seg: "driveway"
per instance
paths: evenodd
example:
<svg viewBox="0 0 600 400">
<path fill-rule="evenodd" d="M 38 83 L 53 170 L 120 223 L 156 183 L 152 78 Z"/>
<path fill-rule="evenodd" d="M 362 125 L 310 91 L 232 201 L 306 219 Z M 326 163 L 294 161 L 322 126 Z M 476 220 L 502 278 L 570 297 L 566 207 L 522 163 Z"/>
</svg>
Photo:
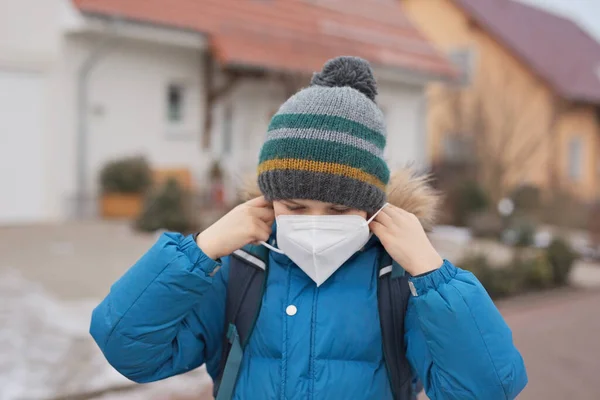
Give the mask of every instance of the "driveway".
<svg viewBox="0 0 600 400">
<path fill-rule="evenodd" d="M 513 331 L 514 339 L 525 360 L 530 383 L 519 398 L 523 400 L 562 400 L 566 399 L 587 400 L 600 400 L 600 381 L 598 373 L 600 369 L 600 290 L 582 290 L 577 292 L 561 291 L 543 295 L 536 295 L 512 300 L 499 306 Z"/>
</svg>

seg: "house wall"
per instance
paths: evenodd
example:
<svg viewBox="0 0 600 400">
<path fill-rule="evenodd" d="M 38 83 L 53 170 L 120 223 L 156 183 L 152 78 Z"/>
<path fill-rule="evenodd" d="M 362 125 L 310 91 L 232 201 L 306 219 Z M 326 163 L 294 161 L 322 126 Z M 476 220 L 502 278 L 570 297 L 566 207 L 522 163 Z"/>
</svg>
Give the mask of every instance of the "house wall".
<svg viewBox="0 0 600 400">
<path fill-rule="evenodd" d="M 89 95 L 87 142 L 86 194 L 92 199 L 96 197 L 98 190 L 97 182 L 100 169 L 107 161 L 117 158 L 136 155 L 145 155 L 154 169 L 188 167 L 193 173 L 198 174 L 204 171 L 207 157 L 202 157 L 201 136 L 204 125 L 204 96 L 205 88 L 202 55 L 201 50 L 159 44 L 116 37 L 110 40 L 107 49 L 102 52 L 88 79 Z M 55 160 L 62 173 L 57 185 L 63 195 L 63 204 L 68 204 L 74 200 L 76 155 L 75 146 L 78 129 L 77 123 L 78 101 L 77 95 L 79 71 L 84 61 L 103 38 L 72 35 L 66 38 L 63 49 L 63 81 L 65 91 L 63 97 L 66 106 L 63 111 L 64 127 L 57 135 L 68 150 Z M 168 120 L 167 96 L 170 83 L 183 87 L 183 120 L 177 124 Z"/>
<path fill-rule="evenodd" d="M 600 120 L 593 106 L 575 106 L 564 112 L 558 122 L 558 142 L 559 154 L 556 160 L 564 188 L 584 199 L 593 200 L 600 198 L 600 162 Z M 573 154 L 571 149 L 575 141 L 581 149 L 580 157 Z M 581 172 L 579 176 L 571 176 L 571 171 L 574 165 L 578 170 L 577 165 L 580 165 Z"/>
<path fill-rule="evenodd" d="M 536 75 L 508 49 L 493 38 L 450 0 L 402 0 L 409 15 L 425 35 L 443 51 L 448 52 L 455 49 L 470 48 L 474 50 L 473 66 L 474 70 L 473 80 L 456 100 L 456 95 L 448 96 L 448 90 L 436 84 L 428 86 L 428 156 L 434 162 L 444 158 L 443 146 L 446 136 L 455 131 L 481 124 L 474 115 L 485 114 L 486 128 L 492 144 L 487 146 L 490 158 L 501 155 L 507 168 L 502 185 L 507 188 L 520 183 L 529 183 L 548 188 L 552 176 L 551 169 L 556 168 L 560 179 L 572 190 L 588 199 L 596 195 L 596 168 L 591 160 L 598 146 L 598 123 L 594 122 L 589 110 L 563 112 L 557 105 L 555 95 L 544 81 Z M 584 144 L 586 160 L 584 176 L 577 182 L 569 181 L 565 159 L 570 135 L 580 135 Z M 499 187 L 497 177 L 490 175 L 487 180 L 493 186 Z M 556 134 L 557 146 L 552 144 Z"/>
<path fill-rule="evenodd" d="M 205 127 L 205 98 L 207 87 L 203 51 L 131 40 L 117 40 L 99 63 L 90 78 L 90 112 L 88 190 L 93 198 L 97 190 L 96 184 L 98 171 L 106 161 L 117 157 L 139 154 L 145 155 L 155 169 L 187 168 L 193 172 L 196 190 L 209 190 L 208 171 L 214 161 L 219 161 L 225 173 L 226 200 L 234 201 L 242 181 L 255 170 L 259 151 L 271 116 L 283 99 L 283 87 L 276 82 L 244 78 L 237 82 L 230 92 L 217 100 L 212 119 L 210 147 L 204 149 L 202 139 Z M 181 84 L 185 89 L 184 124 L 173 125 L 167 120 L 166 94 L 169 83 Z M 93 45 L 93 40 L 85 38 L 70 38 L 66 50 L 68 59 L 82 59 Z M 65 74 L 72 87 L 76 84 L 77 64 L 67 63 Z M 224 82 L 221 75 L 217 74 L 213 83 L 219 88 Z M 74 129 L 75 114 L 66 118 Z M 66 172 L 72 165 L 63 162 Z M 69 109 L 76 110 L 76 103 Z M 65 185 L 73 183 L 71 178 Z"/>
<path fill-rule="evenodd" d="M 387 141 L 385 157 L 391 170 L 393 171 L 411 164 L 415 169 L 424 169 L 428 167 L 427 152 L 426 105 L 425 87 L 421 85 L 378 81 L 379 90 L 378 103 L 384 112 L 387 126 Z"/>
<path fill-rule="evenodd" d="M 194 176 L 196 189 L 208 189 L 208 170 L 214 160 L 222 159 L 226 175 L 226 200 L 234 200 L 243 177 L 255 169 L 259 150 L 271 116 L 284 99 L 280 83 L 244 79 L 227 96 L 219 100 L 213 114 L 210 148 L 202 148 L 205 119 L 205 95 L 206 89 L 203 50 L 193 47 L 159 42 L 151 38 L 126 36 L 122 26 L 108 26 L 105 32 L 86 32 L 84 22 L 74 9 L 63 8 L 64 3 L 57 3 L 59 22 L 49 28 L 55 37 L 52 49 L 53 58 L 47 62 L 47 71 L 34 64 L 35 70 L 44 80 L 44 122 L 37 138 L 41 136 L 46 140 L 38 145 L 45 159 L 22 163 L 24 168 L 40 172 L 39 180 L 31 183 L 31 190 L 16 195 L 41 198 L 43 211 L 36 211 L 35 222 L 60 220 L 74 216 L 77 201 L 76 190 L 78 115 L 78 83 L 81 66 L 99 48 L 101 53 L 88 78 L 87 141 L 85 204 L 88 216 L 96 215 L 99 171 L 107 161 L 124 156 L 144 155 L 156 169 L 188 168 Z M 181 84 L 185 89 L 184 123 L 172 125 L 167 118 L 166 95 L 169 83 Z M 20 149 L 29 149 L 29 154 L 37 154 L 24 136 Z M 224 131 L 228 125 L 231 130 L 230 146 L 225 145 Z M 231 122 L 225 123 L 225 109 L 228 104 L 231 109 Z M 3 54 L 13 65 L 19 58 Z M 41 50 L 37 47 L 30 57 L 40 57 Z M 25 10 L 15 10 L 15 15 L 20 15 Z M 44 10 L 46 15 L 57 10 Z M 27 104 L 27 98 L 17 104 Z M 15 102 L 10 97 L 5 102 Z"/>
<path fill-rule="evenodd" d="M 132 32 L 125 22 L 101 32 L 90 30 L 86 20 L 74 9 L 71 0 L 49 0 L 42 3 L 32 0 L 3 2 L 0 7 L 0 103 L 5 106 L 0 113 L 2 135 L 0 160 L 1 225 L 59 221 L 74 215 L 76 207 L 76 146 L 78 105 L 78 77 L 81 66 L 97 47 L 104 50 L 89 78 L 88 136 L 85 198 L 88 215 L 95 215 L 98 188 L 97 181 L 99 169 L 109 159 L 143 153 L 157 168 L 188 167 L 196 174 L 202 175 L 210 157 L 202 155 L 211 151 L 200 149 L 200 135 L 204 122 L 204 88 L 201 44 L 193 34 L 182 38 L 178 32 L 146 25 Z M 178 126 L 168 124 L 166 116 L 166 86 L 171 82 L 181 83 L 187 90 L 185 123 Z"/>
<path fill-rule="evenodd" d="M 55 83 L 58 75 L 57 62 L 59 58 L 60 38 L 60 27 L 63 22 L 63 0 L 49 0 L 41 2 L 34 0 L 0 1 L 0 224 L 18 224 L 52 220 L 53 203 L 46 200 L 51 196 L 52 188 L 50 183 L 53 172 L 49 167 L 52 158 L 51 147 L 53 142 L 51 134 L 55 129 L 57 119 L 52 109 L 54 104 Z"/>
<path fill-rule="evenodd" d="M 49 0 L 42 2 L 34 0 L 25 0 L 15 1 L 5 0 L 0 3 L 0 58 L 2 65 L 32 69 L 49 69 L 56 58 L 60 38 L 59 29 L 61 24 L 63 0 Z"/>
<path fill-rule="evenodd" d="M 221 164 L 226 174 L 226 198 L 230 201 L 236 200 L 239 190 L 247 180 L 255 177 L 260 149 L 264 141 L 268 125 L 272 116 L 285 99 L 284 88 L 280 83 L 270 80 L 242 79 L 230 93 L 221 101 L 214 114 L 215 118 L 212 138 L 213 152 L 217 158 L 221 160 Z M 226 122 L 226 107 L 230 107 L 232 113 L 235 117 L 228 129 Z M 230 135 L 226 132 L 229 128 L 231 131 Z"/>
<path fill-rule="evenodd" d="M 209 166 L 220 158 L 227 177 L 226 196 L 232 201 L 242 180 L 255 172 L 258 155 L 270 118 L 286 97 L 281 83 L 272 80 L 242 79 L 226 97 L 220 100 L 213 114 L 210 148 L 202 148 L 206 87 L 203 57 L 207 45 L 192 34 L 144 24 L 135 26 L 125 21 L 91 23 L 75 10 L 70 0 L 47 0 L 41 5 L 35 0 L 22 0 L 18 2 L 2 2 L 0 16 L 0 104 L 5 105 L 0 112 L 2 139 L 0 146 L 0 188 L 4 191 L 0 205 L 0 225 L 11 223 L 60 221 L 74 216 L 77 203 L 77 146 L 79 102 L 78 85 L 82 65 L 95 53 L 99 54 L 88 78 L 89 105 L 83 111 L 87 117 L 84 200 L 88 216 L 94 216 L 97 210 L 98 172 L 107 161 L 124 156 L 145 155 L 156 169 L 189 168 L 193 174 L 197 188 L 205 188 Z M 392 170 L 411 162 L 421 166 L 426 165 L 425 136 L 425 99 L 422 85 L 383 79 L 380 83 L 379 102 L 385 112 L 389 131 L 387 158 Z M 185 90 L 184 123 L 173 124 L 168 121 L 166 104 L 167 88 L 170 83 L 180 84 Z"/>
</svg>

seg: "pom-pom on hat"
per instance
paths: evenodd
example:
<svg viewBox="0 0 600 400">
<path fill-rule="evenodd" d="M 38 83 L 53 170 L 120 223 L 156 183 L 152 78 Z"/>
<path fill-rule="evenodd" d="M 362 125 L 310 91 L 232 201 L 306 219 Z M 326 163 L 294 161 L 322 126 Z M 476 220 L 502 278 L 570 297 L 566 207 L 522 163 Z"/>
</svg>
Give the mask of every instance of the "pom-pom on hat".
<svg viewBox="0 0 600 400">
<path fill-rule="evenodd" d="M 298 92 L 285 102 L 271 120 L 264 145 L 261 149 L 258 170 L 258 183 L 263 194 L 268 200 L 297 199 L 309 199 L 344 205 L 373 213 L 386 202 L 386 188 L 390 173 L 383 156 L 386 140 L 386 130 L 383 114 L 376 104 L 377 87 L 369 62 L 358 57 L 338 57 L 327 62 L 321 72 L 314 74 L 310 86 Z"/>
</svg>

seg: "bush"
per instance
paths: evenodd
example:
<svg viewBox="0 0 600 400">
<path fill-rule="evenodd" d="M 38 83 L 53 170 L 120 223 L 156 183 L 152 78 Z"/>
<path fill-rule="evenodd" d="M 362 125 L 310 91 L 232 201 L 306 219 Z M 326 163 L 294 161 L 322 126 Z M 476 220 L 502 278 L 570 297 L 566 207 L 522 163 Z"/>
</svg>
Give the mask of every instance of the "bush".
<svg viewBox="0 0 600 400">
<path fill-rule="evenodd" d="M 550 251 L 534 252 L 534 253 L 517 250 L 513 259 L 508 265 L 498 266 L 491 266 L 486 256 L 480 254 L 470 255 L 463 259 L 459 265 L 461 268 L 471 271 L 478 279 L 491 297 L 495 299 L 535 290 L 540 290 L 567 284 L 567 278 L 557 280 L 556 267 L 553 263 L 552 259 L 561 260 L 555 264 L 564 266 L 568 265 L 567 276 L 574 259 L 567 257 L 568 253 L 562 245 L 556 244 L 553 251 L 561 256 L 553 255 Z"/>
<path fill-rule="evenodd" d="M 149 232 L 153 232 L 160 229 L 184 233 L 190 232 L 194 225 L 190 212 L 188 212 L 190 205 L 189 198 L 180 185 L 174 178 L 169 178 L 162 187 L 156 191 L 149 194 L 145 199 L 143 211 L 136 222 L 136 228 L 143 231 Z"/>
<path fill-rule="evenodd" d="M 568 193 L 564 192 L 553 193 L 545 203 L 540 213 L 542 218 L 545 223 L 562 227 L 580 229 L 588 229 L 590 221 L 590 208 L 579 199 Z"/>
<path fill-rule="evenodd" d="M 564 285 L 568 283 L 568 278 L 577 257 L 569 244 L 563 238 L 555 238 L 547 249 L 548 259 L 552 268 L 554 284 L 558 286 Z"/>
<path fill-rule="evenodd" d="M 513 267 L 516 273 L 521 276 L 521 281 L 523 286 L 523 290 L 540 289 L 549 288 L 553 286 L 553 274 L 552 267 L 549 261 L 547 254 L 543 252 L 534 257 L 523 259 L 516 258 Z"/>
<path fill-rule="evenodd" d="M 209 170 L 209 177 L 212 183 L 213 182 L 220 182 L 222 181 L 224 176 L 224 172 L 221 166 L 219 161 L 213 161 Z"/>
<path fill-rule="evenodd" d="M 140 194 L 144 193 L 152 184 L 152 173 L 149 165 L 144 157 L 138 156 L 111 161 L 106 164 L 102 169 L 100 173 L 100 184 L 102 193 L 113 193 Z"/>
<path fill-rule="evenodd" d="M 590 208 L 589 218 L 588 223 L 588 229 L 592 246 L 596 247 L 600 246 L 600 203 L 594 203 Z"/>
<path fill-rule="evenodd" d="M 471 230 L 472 236 L 480 238 L 493 238 L 495 239 L 499 238 L 502 233 L 504 226 L 503 220 L 497 213 L 488 211 L 472 214 L 468 220 L 468 226 Z"/>
<path fill-rule="evenodd" d="M 541 206 L 541 192 L 539 188 L 535 186 L 531 185 L 523 185 L 518 187 L 513 190 L 510 197 L 511 197 L 514 203 L 516 211 L 525 212 L 534 212 L 538 210 Z"/>
<path fill-rule="evenodd" d="M 531 219 L 526 217 L 517 217 L 511 221 L 509 230 L 511 239 L 513 240 L 509 243 L 518 247 L 529 247 L 534 245 L 535 240 L 535 236 L 537 229 L 535 222 Z"/>
<path fill-rule="evenodd" d="M 448 195 L 454 199 L 454 209 L 453 211 L 455 218 L 459 225 L 466 225 L 469 219 L 472 214 L 481 212 L 489 208 L 490 202 L 482 187 L 475 181 L 465 181 L 458 185 L 452 192 Z"/>
<path fill-rule="evenodd" d="M 491 266 L 486 256 L 479 254 L 473 254 L 468 256 L 459 263 L 460 267 L 473 273 L 478 279 L 492 298 L 499 298 L 504 297 L 518 293 L 521 288 L 521 282 L 518 276 L 514 276 L 512 268 L 498 267 Z"/>
<path fill-rule="evenodd" d="M 468 222 L 468 217 L 474 212 L 482 210 L 486 208 L 488 202 L 484 192 L 477 183 L 477 169 L 474 164 L 461 162 L 459 163 L 443 161 L 435 163 L 432 167 L 431 172 L 433 177 L 432 184 L 434 188 L 445 194 L 440 215 L 442 223 L 460 226 L 466 226 Z"/>
</svg>

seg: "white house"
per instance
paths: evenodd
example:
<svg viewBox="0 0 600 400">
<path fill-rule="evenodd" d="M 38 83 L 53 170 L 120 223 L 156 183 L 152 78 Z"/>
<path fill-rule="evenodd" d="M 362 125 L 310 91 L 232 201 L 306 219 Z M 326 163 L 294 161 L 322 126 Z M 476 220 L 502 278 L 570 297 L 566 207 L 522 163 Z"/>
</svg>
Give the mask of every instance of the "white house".
<svg viewBox="0 0 600 400">
<path fill-rule="evenodd" d="M 259 2 L 247 0 L 149 2 L 140 0 L 0 0 L 0 224 L 54 222 L 82 214 L 78 205 L 85 205 L 87 216 L 95 207 L 98 171 L 107 160 L 143 153 L 155 168 L 189 168 L 200 189 L 207 178 L 207 170 L 214 160 L 221 160 L 226 171 L 229 197 L 240 177 L 255 168 L 258 152 L 270 117 L 284 99 L 309 80 L 310 72 L 318 69 L 327 58 L 348 53 L 368 58 L 374 65 L 380 89 L 379 103 L 385 112 L 389 129 L 388 158 L 392 167 L 412 161 L 422 165 L 426 164 L 424 87 L 428 80 L 451 77 L 454 70 L 407 20 L 397 2 L 345 1 L 342 8 L 336 0 Z"/>
</svg>

